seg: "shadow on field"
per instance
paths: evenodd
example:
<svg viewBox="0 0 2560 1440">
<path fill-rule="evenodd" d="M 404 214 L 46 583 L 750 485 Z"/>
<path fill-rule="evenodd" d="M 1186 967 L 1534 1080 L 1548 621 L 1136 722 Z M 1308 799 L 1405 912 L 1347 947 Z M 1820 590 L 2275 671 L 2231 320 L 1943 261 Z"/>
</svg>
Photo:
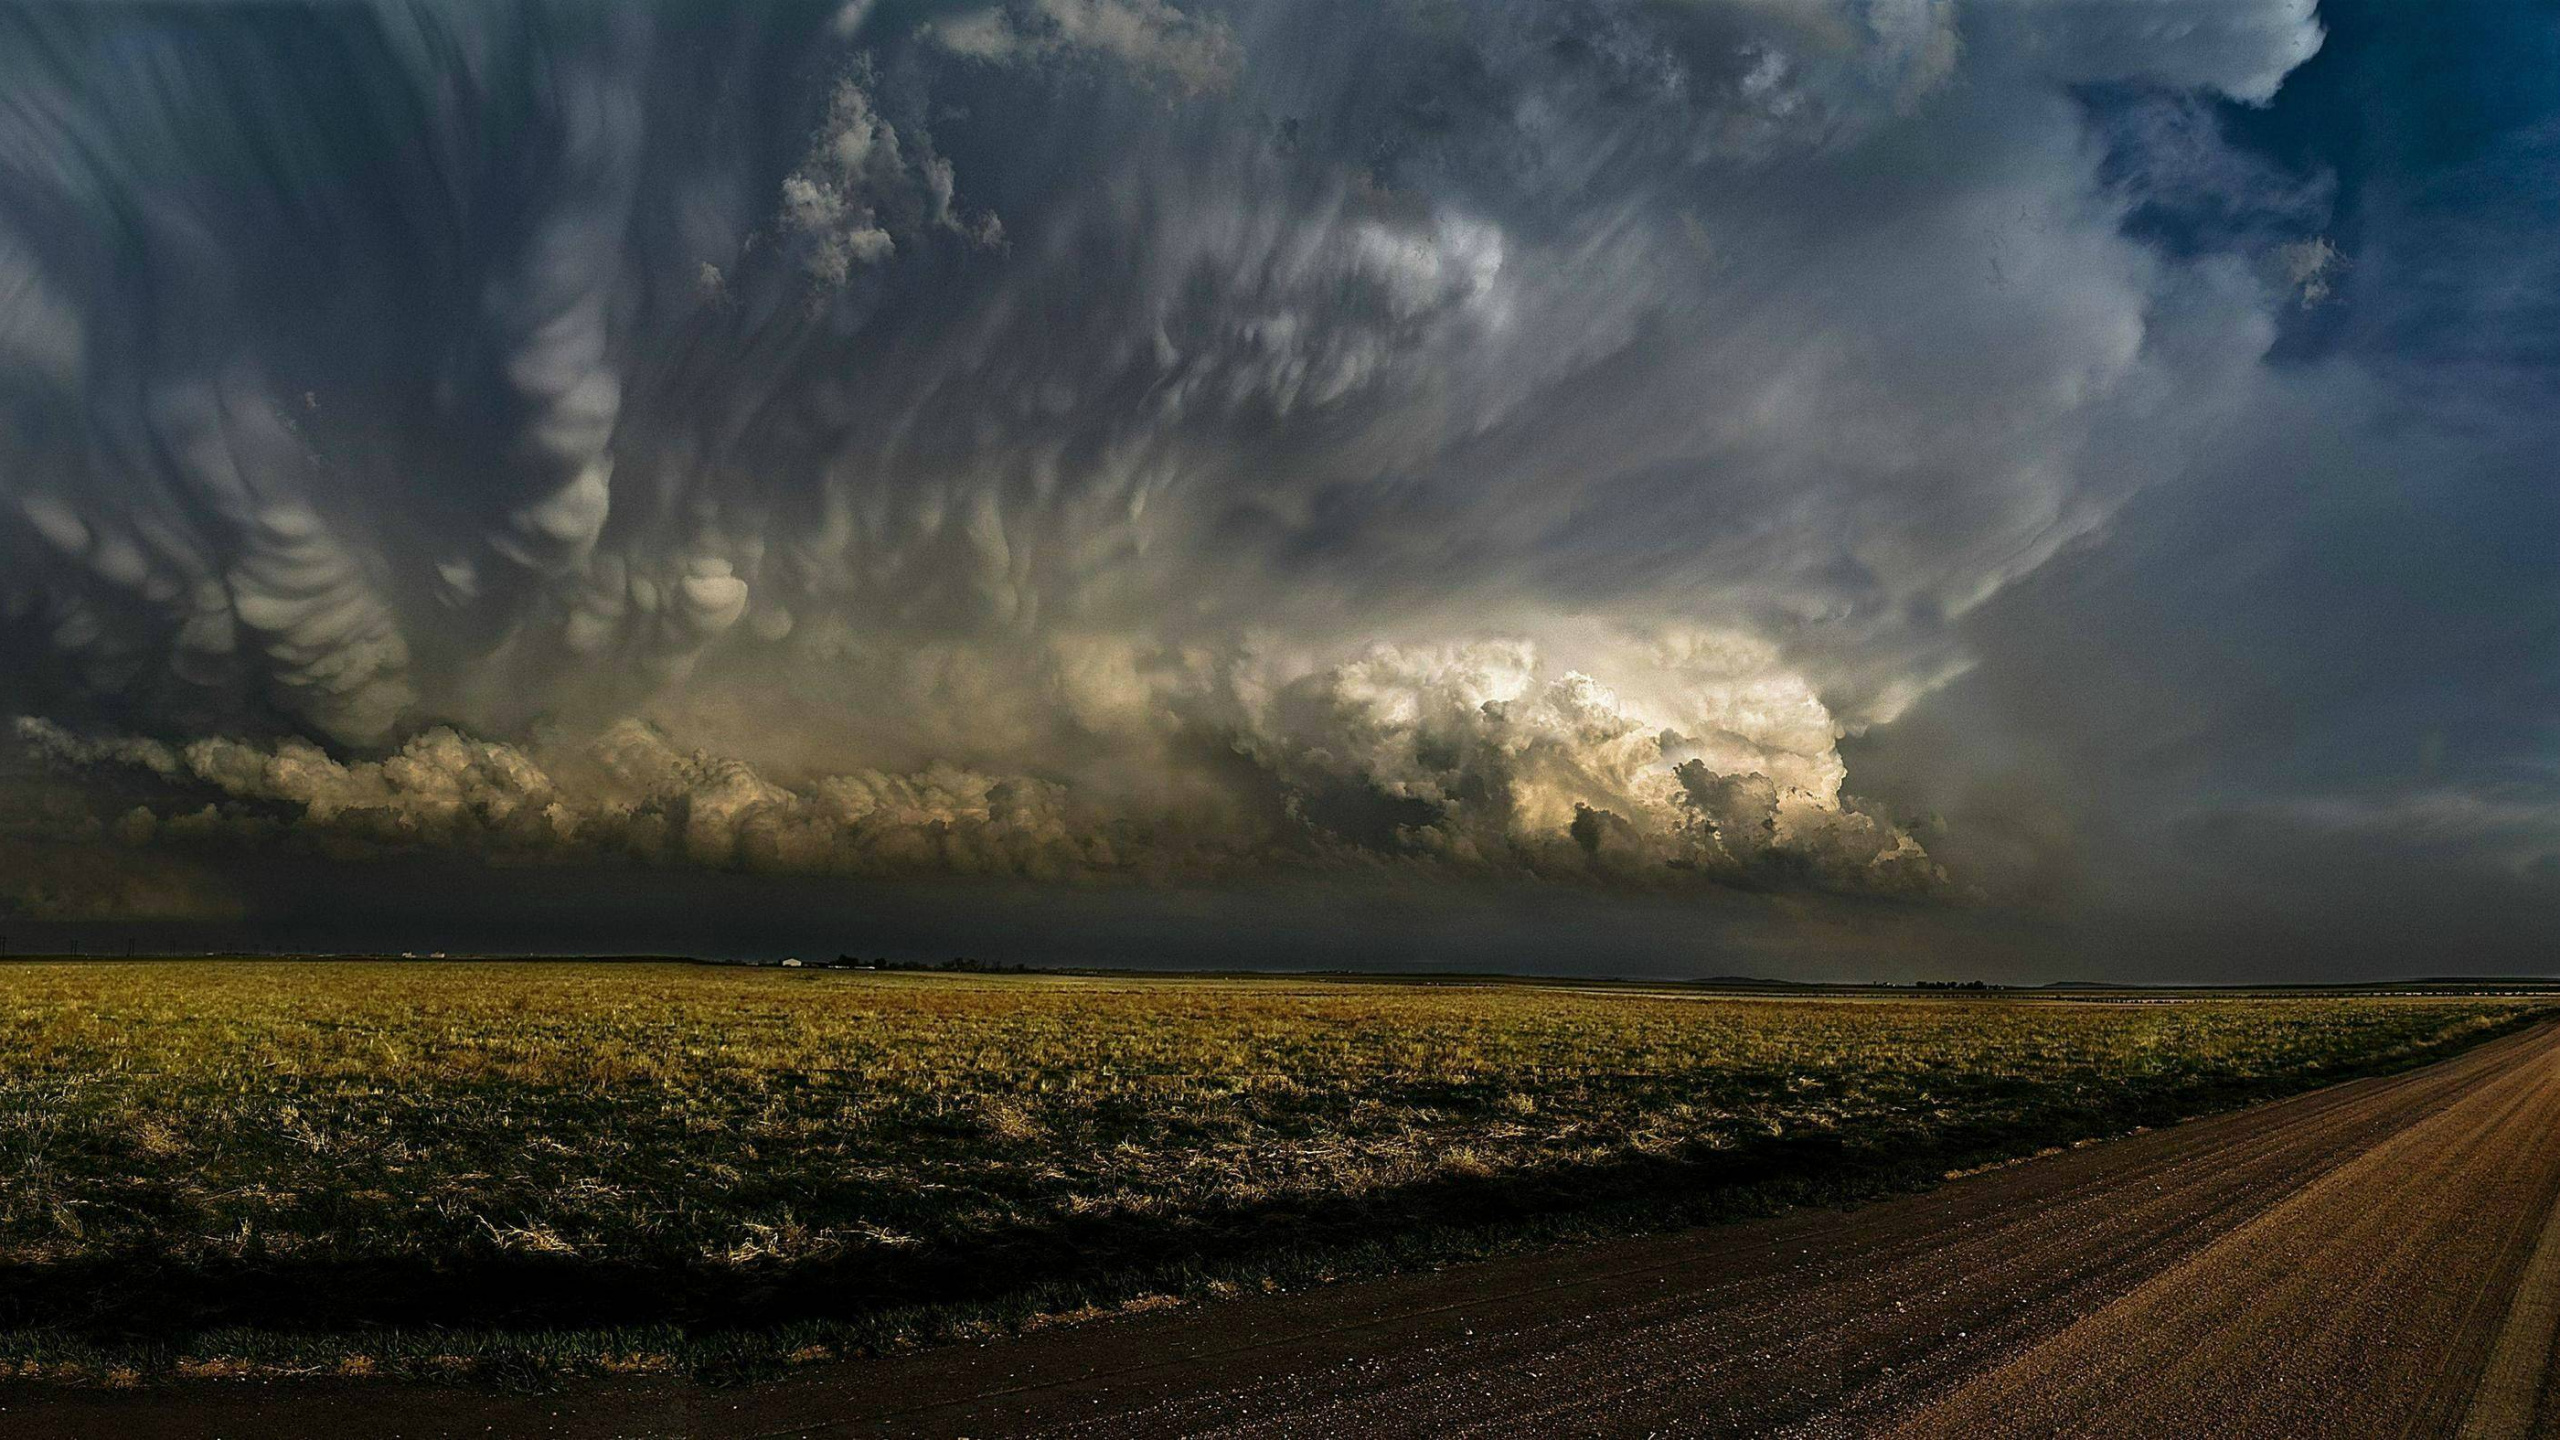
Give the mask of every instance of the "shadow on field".
<svg viewBox="0 0 2560 1440">
<path fill-rule="evenodd" d="M 547 1330 L 674 1325 L 694 1333 L 746 1330 L 805 1320 L 857 1320 L 902 1307 L 1006 1304 L 1029 1298 L 1046 1310 L 1218 1278 L 1365 1270 L 1479 1252 L 1507 1239 L 1556 1238 L 1757 1215 L 1789 1205 L 1839 1203 L 1932 1184 L 1950 1170 L 2308 1087 L 2293 1083 L 2211 1085 L 2105 1104 L 2040 1096 L 2009 1121 L 1894 1135 L 1773 1137 L 1732 1147 L 1625 1156 L 1602 1163 L 1443 1179 L 1357 1196 L 1302 1196 L 1259 1206 L 1177 1215 L 1102 1215 L 993 1231 L 966 1247 L 900 1246 L 762 1270 L 707 1261 L 653 1263 L 497 1252 L 438 1265 L 359 1259 L 266 1258 L 181 1267 L 158 1255 L 109 1256 L 65 1264 L 0 1266 L 0 1326 L 28 1326 L 99 1341 L 157 1341 L 230 1325 L 296 1332 L 433 1327 Z"/>
</svg>

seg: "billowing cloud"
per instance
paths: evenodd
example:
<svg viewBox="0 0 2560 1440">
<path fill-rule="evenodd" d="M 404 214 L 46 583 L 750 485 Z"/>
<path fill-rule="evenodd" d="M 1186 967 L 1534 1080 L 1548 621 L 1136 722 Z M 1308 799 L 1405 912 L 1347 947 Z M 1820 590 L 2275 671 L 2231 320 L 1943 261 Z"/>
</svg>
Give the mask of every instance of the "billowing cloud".
<svg viewBox="0 0 2560 1440">
<path fill-rule="evenodd" d="M 1108 0 L 908 4 L 668 10 L 571 6 L 61 7 L 0 11 L 0 665 L 26 741 L 77 773 L 149 778 L 157 830 L 298 835 L 329 846 L 624 858 L 823 873 L 1187 877 L 1339 863 L 1903 896 L 1963 891 L 1907 828 L 1851 798 L 1838 740 L 1892 720 L 1970 665 L 1961 617 L 2084 539 L 2246 409 L 2283 312 L 2316 281 L 2280 243 L 2320 244 L 2312 200 L 2266 219 L 2246 250 L 2160 243 L 2130 221 L 2178 175 L 2220 174 L 2210 127 L 2118 124 L 2092 111 L 2089 85 L 2143 87 L 2155 105 L 2264 100 L 2321 42 L 2308 0 L 1947 0 L 1196 3 Z"/>
<path fill-rule="evenodd" d="M 62 774 L 122 774 L 154 781 L 159 804 L 134 805 L 117 824 L 136 838 L 295 842 L 341 857 L 443 850 L 520 861 L 624 860 L 763 872 L 868 876 L 963 874 L 1046 880 L 1219 880 L 1274 867 L 1306 871 L 1395 866 L 1454 874 L 1522 873 L 1669 888 L 1719 884 L 1922 897 L 1945 889 L 1946 878 L 1909 834 L 1843 800 L 1830 719 L 1802 682 L 1782 674 L 1735 672 L 1733 646 L 1705 648 L 1722 663 L 1691 672 L 1716 701 L 1679 714 L 1694 734 L 1645 716 L 1586 674 L 1543 675 L 1534 645 L 1500 642 L 1427 650 L 1384 648 L 1276 683 L 1269 664 L 1240 665 L 1211 690 L 1188 684 L 1159 693 L 1168 713 L 1221 742 L 1277 805 L 1261 817 L 1228 812 L 1214 822 L 1029 775 L 988 774 L 940 762 L 908 775 L 869 770 L 773 778 L 745 760 L 677 747 L 657 728 L 627 719 L 578 744 L 555 736 L 528 749 L 428 728 L 379 760 L 342 760 L 316 742 L 78 736 L 46 720 L 20 719 L 15 739 Z M 1701 647 L 1686 636 L 1672 647 L 1693 661 Z M 1767 665 L 1768 655 L 1742 643 L 1739 658 Z"/>
<path fill-rule="evenodd" d="M 176 746 L 148 739 L 83 740 L 30 720 L 19 736 L 46 758 L 74 768 L 118 766 L 157 778 L 175 798 L 159 811 L 137 806 L 121 824 L 128 830 L 199 839 L 299 840 L 339 855 L 447 850 L 517 862 L 620 858 L 721 868 L 821 874 L 984 873 L 1054 879 L 1118 868 L 1103 835 L 1072 830 L 1059 787 L 1017 777 L 993 777 L 942 767 L 909 777 L 871 773 L 825 776 L 800 789 L 776 784 L 742 762 L 677 749 L 645 725 L 629 721 L 554 759 L 437 727 L 416 735 L 381 760 L 342 762 L 310 742 L 288 738 L 269 747 L 207 738 Z"/>
<path fill-rule="evenodd" d="M 2269 3 L 2223 4 L 2213 0 L 2010 0 L 2001 24 L 1986 26 L 1986 33 L 2056 78 L 2076 82 L 2135 82 L 2181 89 L 2209 89 L 2236 100 L 2261 104 L 2271 99 L 2286 76 L 2318 51 L 2324 34 L 2316 19 L 2317 0 L 2273 0 Z"/>
<path fill-rule="evenodd" d="M 1423 853 L 1463 866 L 1519 866 L 1552 873 L 1589 869 L 1626 878 L 1684 870 L 1731 883 L 1807 881 L 1844 892 L 1929 894 L 1946 880 L 1910 835 L 1843 802 L 1831 718 L 1808 688 L 1745 641 L 1721 646 L 1685 637 L 1661 648 L 1661 664 L 1714 697 L 1664 720 L 1644 713 L 1589 674 L 1542 675 L 1534 647 L 1519 643 L 1424 649 L 1381 647 L 1263 694 L 1241 746 L 1283 782 L 1293 815 L 1381 851 Z"/>
</svg>

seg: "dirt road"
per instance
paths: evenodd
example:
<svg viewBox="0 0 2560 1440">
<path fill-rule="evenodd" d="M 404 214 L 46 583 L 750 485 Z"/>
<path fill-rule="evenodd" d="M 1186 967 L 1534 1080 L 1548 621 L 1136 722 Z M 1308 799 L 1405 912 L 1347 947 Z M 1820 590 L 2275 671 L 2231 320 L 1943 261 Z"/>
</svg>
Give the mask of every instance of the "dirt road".
<svg viewBox="0 0 2560 1440">
<path fill-rule="evenodd" d="M 2492 1436 L 2560 1433 L 2560 1026 L 2541 1028 L 2430 1067 L 2024 1163 L 1850 1212 L 1821 1212 L 1334 1289 L 1188 1309 L 827 1371 L 734 1395 L 673 1386 L 599 1386 L 535 1400 L 403 1390 L 223 1392 L 177 1407 L 163 1397 L 98 1395 L 30 1407 L 28 1394 L 0 1395 L 0 1433 L 11 1437 L 399 1435 L 732 1436 L 1570 1435 L 1574 1434 Z"/>
</svg>

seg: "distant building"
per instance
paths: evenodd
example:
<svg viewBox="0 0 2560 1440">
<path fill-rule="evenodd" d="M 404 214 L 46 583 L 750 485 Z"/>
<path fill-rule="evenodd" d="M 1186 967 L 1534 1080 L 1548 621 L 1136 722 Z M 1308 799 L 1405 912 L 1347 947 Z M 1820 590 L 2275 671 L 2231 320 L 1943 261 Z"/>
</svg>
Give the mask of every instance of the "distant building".
<svg viewBox="0 0 2560 1440">
<path fill-rule="evenodd" d="M 797 957 L 787 957 L 781 963 L 784 968 L 803 968 L 803 961 Z"/>
</svg>

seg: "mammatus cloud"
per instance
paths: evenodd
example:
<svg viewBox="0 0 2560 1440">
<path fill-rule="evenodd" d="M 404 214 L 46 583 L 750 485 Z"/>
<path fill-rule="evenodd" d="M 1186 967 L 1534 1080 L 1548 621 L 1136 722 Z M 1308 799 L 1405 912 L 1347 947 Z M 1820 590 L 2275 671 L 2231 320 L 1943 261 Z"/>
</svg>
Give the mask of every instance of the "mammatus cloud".
<svg viewBox="0 0 2560 1440">
<path fill-rule="evenodd" d="M 1844 797 L 1839 737 L 1890 720 L 1968 663 L 1953 621 L 2084 536 L 2244 406 L 2279 309 L 2312 282 L 2265 254 L 2173 253 L 2128 231 L 2148 150 L 2096 123 L 2076 89 L 2097 83 L 2261 102 L 2320 42 L 2307 0 L 1736 3 L 1053 0 L 927 5 L 844 6 L 63 8 L 0 14 L 0 669 L 30 745 L 77 771 L 149 777 L 151 838 L 286 831 L 343 851 L 417 846 L 867 874 L 1230 875 L 1264 865 L 1369 864 L 1907 895 L 1951 884 L 1911 834 Z"/>
</svg>

